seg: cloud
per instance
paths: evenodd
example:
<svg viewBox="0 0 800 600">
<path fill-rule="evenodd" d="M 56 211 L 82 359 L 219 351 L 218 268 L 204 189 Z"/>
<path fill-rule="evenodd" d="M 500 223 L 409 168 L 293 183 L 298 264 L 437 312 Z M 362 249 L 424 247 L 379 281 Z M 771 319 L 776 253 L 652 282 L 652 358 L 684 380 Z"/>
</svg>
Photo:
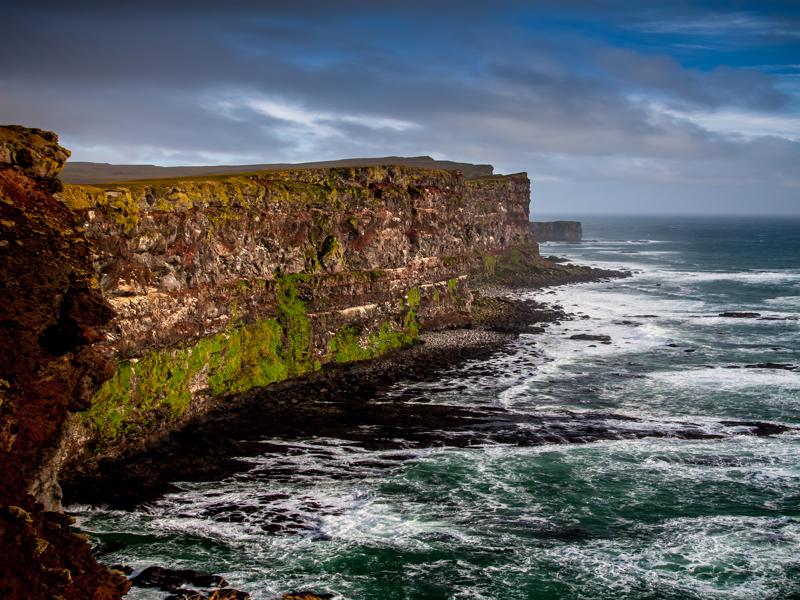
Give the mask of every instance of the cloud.
<svg viewBox="0 0 800 600">
<path fill-rule="evenodd" d="M 501 2 L 491 10 L 482 2 L 405 3 L 311 2 L 198 2 L 189 3 L 37 4 L 15 7 L 4 29 L 4 43 L 15 51 L 0 54 L 0 113 L 5 120 L 58 130 L 78 160 L 172 164 L 283 162 L 372 155 L 404 154 L 493 163 L 503 171 L 529 171 L 556 204 L 593 181 L 605 201 L 617 206 L 626 189 L 696 186 L 693 198 L 715 199 L 733 181 L 765 187 L 783 210 L 796 210 L 800 90 L 788 80 L 797 56 L 791 38 L 772 35 L 757 62 L 771 67 L 735 67 L 742 56 L 730 50 L 745 30 L 751 46 L 766 22 L 774 33 L 792 26 L 792 12 L 774 3 L 740 3 L 737 12 L 689 0 L 662 5 L 566 0 L 559 2 Z M 654 23 L 662 24 L 660 32 L 641 33 Z M 679 44 L 703 47 L 675 50 Z"/>
<path fill-rule="evenodd" d="M 752 140 L 764 137 L 775 137 L 794 142 L 800 142 L 800 116 L 794 117 L 725 110 L 716 112 L 690 111 L 678 111 L 665 108 L 660 108 L 664 113 L 673 117 L 689 121 L 708 131 L 718 133 L 736 138 Z"/>
</svg>

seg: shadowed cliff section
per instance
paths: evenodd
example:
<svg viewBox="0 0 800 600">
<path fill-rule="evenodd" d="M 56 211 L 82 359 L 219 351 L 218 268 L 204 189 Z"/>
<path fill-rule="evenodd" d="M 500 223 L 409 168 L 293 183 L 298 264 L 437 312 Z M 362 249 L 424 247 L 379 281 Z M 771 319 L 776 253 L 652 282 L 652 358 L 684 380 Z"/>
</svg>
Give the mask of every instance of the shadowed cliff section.
<svg viewBox="0 0 800 600">
<path fill-rule="evenodd" d="M 86 538 L 70 531 L 71 517 L 44 509 L 58 509 L 59 491 L 50 465 L 68 412 L 86 409 L 102 381 L 113 373 L 113 364 L 93 344 L 104 337 L 104 328 L 114 314 L 98 290 L 90 257 L 90 248 L 71 211 L 52 195 L 62 187 L 56 178 L 69 153 L 58 145 L 55 133 L 13 126 L 0 129 L 0 330 L 0 482 L 0 598 L 112 599 L 121 597 L 128 587 L 125 579 L 95 562 Z"/>
<path fill-rule="evenodd" d="M 301 163 L 280 163 L 270 164 L 187 166 L 167 167 L 152 165 L 117 165 L 106 163 L 83 162 L 75 161 L 65 166 L 60 178 L 66 183 L 106 183 L 146 179 L 181 178 L 208 175 L 240 174 L 249 172 L 333 168 L 343 168 L 388 165 L 393 165 L 459 171 L 467 178 L 472 178 L 493 175 L 493 165 L 463 163 L 444 160 L 436 160 L 429 156 L 407 157 L 390 156 L 390 157 L 344 159 Z"/>
</svg>

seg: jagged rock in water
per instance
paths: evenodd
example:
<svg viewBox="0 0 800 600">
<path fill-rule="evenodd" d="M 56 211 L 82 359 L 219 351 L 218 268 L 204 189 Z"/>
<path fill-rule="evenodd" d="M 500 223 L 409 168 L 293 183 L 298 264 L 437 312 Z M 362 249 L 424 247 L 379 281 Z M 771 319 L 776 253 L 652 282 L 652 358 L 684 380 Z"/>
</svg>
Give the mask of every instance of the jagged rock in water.
<svg viewBox="0 0 800 600">
<path fill-rule="evenodd" d="M 156 587 L 166 591 L 175 591 L 180 587 L 188 584 L 200 587 L 216 587 L 223 588 L 229 585 L 223 577 L 216 575 L 210 575 L 189 569 L 172 569 L 156 566 L 150 566 L 131 579 L 132 584 L 138 587 Z"/>
<path fill-rule="evenodd" d="M 580 334 L 579 334 L 571 335 L 569 339 L 573 340 L 586 341 L 597 341 L 603 343 L 611 343 L 611 337 L 607 335 Z"/>
</svg>

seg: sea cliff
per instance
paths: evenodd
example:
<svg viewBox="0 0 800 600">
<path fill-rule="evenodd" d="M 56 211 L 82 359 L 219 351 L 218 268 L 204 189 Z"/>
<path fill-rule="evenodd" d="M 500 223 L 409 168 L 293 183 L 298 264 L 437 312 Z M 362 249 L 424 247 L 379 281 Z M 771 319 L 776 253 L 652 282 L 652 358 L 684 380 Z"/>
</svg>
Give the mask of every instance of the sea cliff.
<svg viewBox="0 0 800 600">
<path fill-rule="evenodd" d="M 57 177 L 69 154 L 50 131 L 0 126 L 0 268 L 3 354 L 0 358 L 0 529 L 0 553 L 11 558 L 0 565 L 0 596 L 37 598 L 119 598 L 129 587 L 124 576 L 95 563 L 85 536 L 71 533 L 69 517 L 60 512 L 60 479 L 89 483 L 125 460 L 163 445 L 168 437 L 214 410 L 223 415 L 230 402 L 253 390 L 389 354 L 417 343 L 422 330 L 467 326 L 488 312 L 500 315 L 493 328 L 511 333 L 520 327 L 505 301 L 474 303 L 476 283 L 547 284 L 599 278 L 611 274 L 541 260 L 529 221 L 530 184 L 526 174 L 465 177 L 462 171 L 393 164 L 257 171 L 111 183 L 63 185 Z"/>
<path fill-rule="evenodd" d="M 95 395 L 90 409 L 70 417 L 57 466 L 85 472 L 100 460 L 142 447 L 235 394 L 320 370 L 323 365 L 369 359 L 413 343 L 423 328 L 457 325 L 469 321 L 472 298 L 469 275 L 494 271 L 498 259 L 513 251 L 537 254 L 528 223 L 529 181 L 525 174 L 465 179 L 460 172 L 388 165 L 352 168 L 309 169 L 174 180 L 139 181 L 109 186 L 67 185 L 59 196 L 72 210 L 95 249 L 94 266 L 102 295 L 116 313 L 102 347 L 115 358 L 115 373 Z"/>
</svg>

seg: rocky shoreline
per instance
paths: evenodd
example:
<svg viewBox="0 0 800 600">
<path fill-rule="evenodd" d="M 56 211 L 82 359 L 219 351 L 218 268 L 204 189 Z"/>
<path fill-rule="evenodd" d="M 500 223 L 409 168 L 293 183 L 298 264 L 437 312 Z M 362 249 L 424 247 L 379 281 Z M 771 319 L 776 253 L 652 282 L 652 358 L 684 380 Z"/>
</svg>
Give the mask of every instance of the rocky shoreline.
<svg viewBox="0 0 800 600">
<path fill-rule="evenodd" d="M 413 393 L 413 385 L 437 380 L 450 369 L 474 360 L 476 375 L 486 369 L 480 362 L 508 351 L 509 345 L 521 334 L 540 334 L 551 324 L 589 316 L 567 313 L 561 306 L 513 298 L 521 287 L 519 279 L 513 287 L 487 283 L 476 290 L 471 323 L 422 333 L 417 344 L 368 361 L 327 366 L 317 373 L 245 392 L 210 413 L 153 444 L 149 449 L 99 463 L 94 471 L 69 475 L 61 481 L 66 503 L 102 505 L 127 511 L 175 490 L 173 481 L 215 481 L 252 467 L 245 459 L 271 451 L 262 440 L 270 438 L 293 439 L 314 436 L 334 437 L 351 440 L 370 449 L 404 449 L 442 444 L 460 447 L 490 442 L 535 445 L 546 443 L 580 443 L 625 437 L 663 437 L 666 433 L 639 422 L 639 429 L 619 429 L 599 424 L 611 415 L 596 414 L 524 418 L 529 426 L 522 434 L 517 426 L 521 417 L 502 410 L 427 404 L 424 397 Z M 563 284 L 626 277 L 630 274 L 562 264 L 558 265 Z M 547 270 L 537 278 L 535 269 L 526 274 L 524 290 L 553 286 L 556 277 L 552 263 L 541 262 L 539 266 Z M 667 434 L 692 440 L 719 437 L 687 422 Z M 748 423 L 756 436 L 777 433 L 770 424 Z M 407 393 L 388 396 L 387 391 L 396 383 L 404 382 Z M 605 336 L 580 335 L 571 338 L 607 344 Z M 448 431 L 446 441 L 430 431 Z M 621 415 L 613 415 L 617 421 L 637 421 Z M 563 420 L 571 421 L 568 428 L 560 426 Z M 481 421 L 492 422 L 481 431 Z M 585 428 L 575 425 L 584 420 Z M 402 445 L 391 440 L 404 439 Z"/>
<path fill-rule="evenodd" d="M 445 443 L 463 447 L 492 440 L 523 444 L 547 442 L 547 438 L 522 440 L 516 434 L 517 422 L 501 412 L 426 404 L 424 397 L 404 395 L 387 401 L 386 392 L 393 383 L 433 381 L 449 369 L 475 360 L 477 370 L 481 361 L 504 352 L 521 333 L 540 334 L 550 324 L 577 317 L 558 307 L 531 300 L 513 299 L 517 290 L 626 277 L 630 274 L 538 260 L 536 265 L 481 284 L 475 291 L 471 322 L 448 328 L 423 332 L 416 344 L 369 361 L 329 366 L 314 374 L 248 392 L 163 439 L 146 451 L 99 463 L 96 470 L 61 480 L 66 502 L 132 510 L 176 489 L 173 481 L 215 481 L 252 468 L 247 458 L 271 452 L 285 453 L 286 448 L 263 442 L 269 438 L 295 439 L 317 435 L 351 439 L 368 449 L 396 449 L 398 463 L 412 457 L 406 444 L 397 444 L 397 438 L 408 440 L 416 448 L 443 444 L 432 431 L 447 431 L 454 435 Z M 112 572 L 128 575 L 133 586 L 153 587 L 172 593 L 170 600 L 241 600 L 250 596 L 224 583 L 224 587 L 197 590 L 190 587 L 215 576 L 154 565 L 137 574 L 127 565 L 110 565 Z M 276 511 L 269 530 L 276 535 L 301 533 L 305 525 Z M 285 594 L 282 599 L 318 600 L 332 597 L 324 592 L 301 591 Z M 113 549 L 101 544 L 94 549 L 98 555 Z M 587 422 L 586 434 L 600 438 Z M 481 420 L 492 425 L 482 434 Z M 291 477 L 291 473 L 275 473 L 274 478 Z"/>
<path fill-rule="evenodd" d="M 541 288 L 556 285 L 628 277 L 629 273 L 538 260 L 537 266 L 511 276 L 487 281 L 477 288 L 470 323 L 437 330 L 423 331 L 417 344 L 368 361 L 327 366 L 317 373 L 243 393 L 219 408 L 155 443 L 147 450 L 100 462 L 93 471 L 67 474 L 61 480 L 65 503 L 93 504 L 128 509 L 149 501 L 173 489 L 171 481 L 213 481 L 249 467 L 241 458 L 263 453 L 264 447 L 259 440 L 266 437 L 312 435 L 332 427 L 344 436 L 347 428 L 370 411 L 370 402 L 397 381 L 423 382 L 435 379 L 447 369 L 470 360 L 480 361 L 502 352 L 521 333 L 541 333 L 548 324 L 577 317 L 559 307 L 531 300 L 512 299 L 516 290 Z M 452 407 L 428 406 L 413 416 L 399 402 L 394 409 L 382 406 L 373 417 L 380 422 L 416 422 L 420 428 L 436 428 L 436 420 L 443 427 L 457 427 L 470 417 L 469 412 Z"/>
<path fill-rule="evenodd" d="M 414 457 L 416 450 L 439 446 L 459 448 L 492 444 L 531 446 L 552 443 L 580 444 L 604 440 L 668 437 L 683 439 L 714 439 L 725 437 L 698 424 L 677 421 L 668 431 L 643 419 L 606 413 L 522 415 L 495 406 L 467 407 L 429 403 L 425 384 L 446 378 L 447 370 L 470 365 L 470 374 L 496 376 L 500 374 L 486 360 L 512 350 L 508 347 L 521 334 L 541 334 L 550 324 L 588 316 L 569 313 L 559 306 L 519 299 L 513 288 L 485 284 L 476 294 L 471 325 L 423 333 L 418 344 L 371 361 L 329 367 L 314 375 L 242 394 L 233 403 L 167 438 L 149 451 L 103 465 L 95 476 L 65 482 L 66 500 L 126 510 L 152 501 L 173 490 L 172 481 L 217 481 L 234 474 L 243 478 L 252 466 L 247 457 L 308 452 L 299 440 L 315 438 L 342 440 L 369 451 L 383 450 L 385 462 L 373 468 L 390 468 Z M 272 535 L 320 535 L 301 517 L 276 509 L 261 526 Z M 153 566 L 131 578 L 134 586 L 149 578 L 142 576 L 159 569 L 167 573 L 163 589 L 176 592 L 175 598 L 244 598 L 236 589 L 200 592 L 168 587 L 178 572 Z M 721 422 L 742 434 L 759 436 L 783 433 L 786 429 L 767 422 Z M 274 482 L 289 481 L 298 474 L 277 467 L 273 472 L 259 474 Z M 239 506 L 223 504 L 214 509 L 226 513 L 236 523 Z M 327 598 L 326 592 L 308 591 L 282 597 Z M 596 271 L 595 281 L 628 274 Z M 573 282 L 576 272 L 565 266 L 565 283 Z M 310 511 L 326 511 L 323 506 L 309 506 Z M 100 555 L 115 549 L 99 546 Z M 354 473 L 341 473 L 338 477 L 359 477 Z M 587 272 L 583 267 L 578 272 L 585 281 Z M 393 384 L 402 382 L 399 395 Z"/>
<path fill-rule="evenodd" d="M 630 276 L 630 273 L 556 262 L 536 256 L 520 255 L 498 263 L 492 276 L 475 277 L 472 304 L 468 321 L 432 323 L 433 328 L 423 330 L 415 344 L 366 361 L 326 365 L 318 372 L 239 394 L 209 413 L 200 416 L 173 433 L 155 439 L 144 449 L 137 447 L 126 453 L 84 465 L 84 470 L 62 471 L 60 481 L 66 503 L 99 504 L 129 508 L 169 491 L 174 480 L 215 480 L 247 466 L 239 458 L 261 453 L 261 445 L 240 441 L 293 432 L 300 435 L 297 423 L 307 421 L 322 402 L 341 404 L 337 395 L 347 398 L 356 413 L 385 387 L 400 380 L 423 381 L 433 379 L 443 370 L 469 360 L 481 360 L 500 352 L 521 333 L 541 333 L 547 324 L 575 317 L 559 307 L 529 300 L 523 301 L 510 299 L 516 290 L 530 290 L 574 283 L 598 281 Z"/>
<path fill-rule="evenodd" d="M 58 176 L 69 154 L 53 132 L 0 125 L 0 198 L 4 320 L 1 333 L 9 348 L 0 367 L 0 450 L 4 485 L 0 497 L 0 550 L 12 559 L 0 566 L 0 595 L 108 599 L 121 597 L 131 584 L 122 574 L 96 563 L 86 536 L 71 533 L 71 518 L 60 511 L 62 481 L 68 502 L 133 506 L 168 491 L 173 481 L 215 479 L 244 468 L 241 458 L 262 453 L 265 436 L 291 438 L 339 426 L 341 436 L 366 419 L 379 427 L 410 426 L 420 445 L 440 442 L 425 438 L 424 425 L 431 420 L 451 429 L 486 416 L 442 408 L 413 409 L 412 404 L 376 402 L 389 382 L 408 377 L 422 378 L 460 361 L 496 353 L 521 329 L 564 316 L 534 303 L 516 305 L 487 292 L 472 311 L 475 290 L 482 284 L 536 286 L 589 280 L 618 274 L 542 260 L 529 223 L 530 181 L 525 173 L 467 179 L 462 172 L 390 165 L 216 176 L 202 179 L 127 182 L 123 185 L 63 186 Z M 434 335 L 425 331 L 465 326 Z"/>
</svg>

